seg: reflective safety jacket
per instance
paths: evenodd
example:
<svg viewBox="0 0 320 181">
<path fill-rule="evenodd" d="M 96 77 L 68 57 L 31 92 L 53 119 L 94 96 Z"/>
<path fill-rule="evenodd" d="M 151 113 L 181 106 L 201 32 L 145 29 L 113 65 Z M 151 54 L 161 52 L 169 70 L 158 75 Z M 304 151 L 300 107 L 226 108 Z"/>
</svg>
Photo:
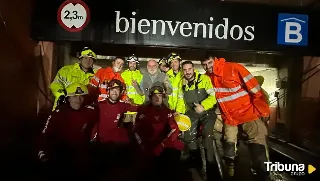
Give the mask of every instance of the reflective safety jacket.
<svg viewBox="0 0 320 181">
<path fill-rule="evenodd" d="M 212 110 L 217 101 L 216 100 L 214 91 L 210 78 L 206 75 L 200 74 L 200 73 L 196 71 L 195 74 L 195 80 L 189 84 L 188 81 L 184 79 L 180 85 L 181 86 L 183 87 L 179 88 L 183 91 L 184 95 L 184 100 L 186 107 L 186 113 L 191 113 L 192 115 L 195 111 L 194 110 L 194 103 L 197 103 L 202 105 L 206 112 L 207 111 Z M 180 102 L 177 104 L 181 104 Z"/>
<path fill-rule="evenodd" d="M 170 83 L 172 87 L 172 92 L 168 97 L 168 101 L 169 109 L 176 111 L 180 113 L 186 112 L 185 111 L 185 107 L 183 97 L 183 93 L 180 89 L 180 92 L 179 89 L 181 82 L 183 78 L 183 74 L 182 71 L 180 71 L 176 74 L 175 75 L 172 69 L 171 69 L 166 73 L 169 79 Z M 179 103 L 178 105 L 178 101 L 182 101 Z M 177 107 L 178 106 L 180 107 Z"/>
<path fill-rule="evenodd" d="M 98 70 L 91 80 L 89 85 L 89 92 L 90 94 L 99 94 L 98 101 L 102 101 L 106 99 L 108 95 L 107 88 L 107 82 L 113 79 L 117 79 L 124 83 L 124 81 L 120 73 L 114 73 L 111 67 L 106 67 L 108 68 L 102 68 Z M 126 94 L 124 94 L 121 99 L 124 100 L 127 98 Z M 99 92 L 97 93 L 97 90 L 99 90 Z"/>
<path fill-rule="evenodd" d="M 216 94 L 217 100 L 219 104 L 220 109 L 222 113 L 222 118 L 226 124 L 232 125 L 236 125 L 256 120 L 260 117 L 268 117 L 270 113 L 269 107 L 266 102 L 265 98 L 257 81 L 251 73 L 243 66 L 237 63 L 226 62 L 226 60 L 222 58 L 219 59 L 215 58 L 214 63 L 213 70 L 213 74 L 210 75 Z"/>
<path fill-rule="evenodd" d="M 64 95 L 63 90 L 68 86 L 73 83 L 80 83 L 84 85 L 88 85 L 90 81 L 96 71 L 97 70 L 91 70 L 87 72 L 84 72 L 81 68 L 79 63 L 76 63 L 72 65 L 67 65 L 61 68 L 58 72 L 54 80 L 50 85 L 50 88 L 55 98 L 55 100 L 53 110 L 55 109 L 58 99 L 61 95 Z"/>
<path fill-rule="evenodd" d="M 140 85 L 142 81 L 143 77 L 143 76 L 140 71 L 141 70 L 130 71 L 132 70 L 125 70 L 121 75 L 122 79 L 123 78 L 126 85 L 126 92 L 127 96 L 131 99 L 133 104 L 135 104 L 140 105 L 144 103 L 145 97 L 138 94 L 136 90 L 132 84 L 132 80 L 134 80 Z"/>
</svg>

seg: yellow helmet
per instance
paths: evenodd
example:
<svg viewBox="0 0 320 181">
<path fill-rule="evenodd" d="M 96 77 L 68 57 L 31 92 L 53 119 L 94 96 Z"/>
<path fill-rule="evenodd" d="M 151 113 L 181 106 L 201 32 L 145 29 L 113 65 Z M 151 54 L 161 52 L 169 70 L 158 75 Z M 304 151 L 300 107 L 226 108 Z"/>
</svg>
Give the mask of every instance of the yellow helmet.
<svg viewBox="0 0 320 181">
<path fill-rule="evenodd" d="M 79 59 L 85 57 L 89 57 L 95 59 L 97 59 L 97 55 L 90 49 L 86 47 L 81 51 L 81 53 Z"/>
<path fill-rule="evenodd" d="M 189 117 L 185 115 L 181 114 L 176 114 L 174 118 L 178 125 L 179 130 L 183 132 L 189 130 L 191 126 L 191 121 Z"/>
<path fill-rule="evenodd" d="M 86 86 L 82 84 L 78 83 L 74 83 L 70 85 L 66 88 L 67 96 L 66 94 L 67 98 L 69 96 L 86 95 L 88 94 L 88 90 Z"/>
<path fill-rule="evenodd" d="M 178 59 L 180 62 L 182 60 L 179 54 L 175 53 L 170 53 L 167 58 L 167 62 L 170 66 L 170 64 L 173 60 Z"/>
</svg>

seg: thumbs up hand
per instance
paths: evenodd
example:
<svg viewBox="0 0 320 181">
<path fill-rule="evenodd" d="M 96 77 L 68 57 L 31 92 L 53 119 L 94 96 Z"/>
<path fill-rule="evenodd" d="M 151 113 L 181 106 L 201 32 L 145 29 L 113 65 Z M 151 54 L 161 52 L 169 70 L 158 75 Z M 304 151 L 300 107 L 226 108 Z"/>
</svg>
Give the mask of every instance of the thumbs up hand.
<svg viewBox="0 0 320 181">
<path fill-rule="evenodd" d="M 201 104 L 195 103 L 194 102 L 195 107 L 196 108 L 194 108 L 196 112 L 200 114 L 201 113 L 205 111 L 203 106 Z"/>
</svg>

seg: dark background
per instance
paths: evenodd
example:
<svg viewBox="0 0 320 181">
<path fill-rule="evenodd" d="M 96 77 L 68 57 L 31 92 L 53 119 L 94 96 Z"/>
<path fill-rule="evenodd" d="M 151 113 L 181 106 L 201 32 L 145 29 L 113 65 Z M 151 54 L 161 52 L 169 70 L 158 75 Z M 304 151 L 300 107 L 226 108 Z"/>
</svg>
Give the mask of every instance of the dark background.
<svg viewBox="0 0 320 181">
<path fill-rule="evenodd" d="M 318 24 L 319 17 L 317 12 L 313 12 L 301 8 L 297 9 L 262 5 L 254 5 L 234 3 L 218 2 L 211 0 L 163 0 L 159 1 L 141 0 L 126 0 L 116 1 L 94 0 L 83 0 L 89 6 L 91 14 L 91 19 L 87 27 L 80 32 L 73 33 L 65 30 L 57 23 L 57 10 L 64 0 L 46 1 L 36 0 L 36 6 L 33 18 L 32 27 L 32 38 L 38 40 L 61 41 L 76 41 L 96 43 L 127 44 L 158 46 L 183 47 L 209 49 L 240 50 L 278 51 L 296 54 L 307 55 L 316 55 L 320 47 L 317 42 L 320 38 L 320 28 Z M 167 26 L 165 37 L 159 34 L 153 35 L 151 33 L 144 35 L 136 32 L 135 34 L 127 33 L 115 33 L 115 27 L 116 13 L 113 11 L 121 11 L 121 17 L 131 18 L 131 11 L 137 12 L 136 19 L 136 24 L 140 19 L 157 20 L 187 21 L 191 23 L 198 22 L 209 23 L 209 17 L 214 17 L 214 29 L 217 24 L 223 23 L 222 17 L 229 18 L 229 31 L 231 26 L 236 24 L 243 27 L 254 25 L 254 30 L 255 39 L 249 42 L 242 40 L 233 40 L 229 35 L 227 40 L 220 40 L 216 38 L 209 39 L 209 38 L 204 39 L 199 33 L 197 38 L 191 37 L 182 37 L 177 31 L 175 36 L 171 36 Z M 300 13 L 309 14 L 309 45 L 304 47 L 277 45 L 277 29 L 278 13 Z"/>
</svg>

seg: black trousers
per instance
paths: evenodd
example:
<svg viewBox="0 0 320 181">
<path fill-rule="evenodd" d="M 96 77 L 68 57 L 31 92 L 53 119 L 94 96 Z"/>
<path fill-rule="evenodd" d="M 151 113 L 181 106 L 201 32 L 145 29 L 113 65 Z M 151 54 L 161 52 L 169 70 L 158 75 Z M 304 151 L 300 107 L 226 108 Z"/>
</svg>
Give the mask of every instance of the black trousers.
<svg viewBox="0 0 320 181">
<path fill-rule="evenodd" d="M 188 181 L 192 181 L 192 177 L 191 173 L 188 172 L 188 170 L 187 166 L 180 161 L 180 157 L 181 151 L 176 150 L 172 149 L 165 149 L 161 154 L 160 156 L 149 161 L 145 167 L 143 167 L 148 169 L 142 169 L 141 177 L 138 181 L 151 181 L 149 180 L 158 181 L 164 181 L 162 180 L 171 181 L 177 181 L 181 180 Z"/>
</svg>

